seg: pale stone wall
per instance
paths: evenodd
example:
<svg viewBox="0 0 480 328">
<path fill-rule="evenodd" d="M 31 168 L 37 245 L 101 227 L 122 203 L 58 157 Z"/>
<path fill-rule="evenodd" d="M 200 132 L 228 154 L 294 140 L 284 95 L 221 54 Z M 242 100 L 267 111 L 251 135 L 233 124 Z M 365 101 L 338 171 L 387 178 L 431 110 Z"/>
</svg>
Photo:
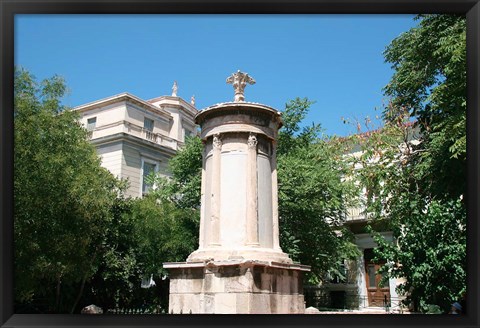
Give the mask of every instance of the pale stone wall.
<svg viewBox="0 0 480 328">
<path fill-rule="evenodd" d="M 81 124 L 87 127 L 88 119 L 96 117 L 96 125 L 95 130 L 93 133 L 92 138 L 99 138 L 114 134 L 124 132 L 124 127 L 123 122 L 125 118 L 126 106 L 126 101 L 121 101 L 115 103 L 102 106 L 80 113 L 80 120 Z"/>
<path fill-rule="evenodd" d="M 154 121 L 154 126 L 153 133 L 159 134 L 172 137 L 169 134 L 170 125 L 173 123 L 173 119 L 161 116 L 154 112 L 145 109 L 132 103 L 128 103 L 126 113 L 126 121 L 135 125 L 143 128 L 144 124 L 144 117 L 148 118 Z"/>
<path fill-rule="evenodd" d="M 137 144 L 129 143 L 124 143 L 122 148 L 123 152 L 122 165 L 122 178 L 126 179 L 128 178 L 130 185 L 127 195 L 134 197 L 141 195 L 143 174 L 142 159 L 156 164 L 158 168 L 158 172 L 166 176 L 170 175 L 168 168 L 168 161 L 170 157 L 159 152 L 155 149 Z"/>
<path fill-rule="evenodd" d="M 220 184 L 220 216 L 221 220 L 220 227 L 220 242 L 223 248 L 228 248 L 233 249 L 245 246 L 246 232 L 246 225 L 238 222 L 246 222 L 246 175 L 247 155 L 245 151 L 231 149 L 222 152 L 221 159 Z M 223 146 L 228 149 L 228 143 Z"/>
<path fill-rule="evenodd" d="M 141 165 L 141 158 L 139 150 L 135 147 L 129 146 L 131 145 L 123 144 L 122 171 L 122 178 L 128 179 L 129 183 L 129 188 L 126 196 L 138 197 L 141 193 L 141 187 L 142 179 L 141 174 L 142 170 Z"/>
<path fill-rule="evenodd" d="M 142 184 L 142 158 L 158 163 L 158 171 L 168 176 L 167 162 L 184 142 L 184 130 L 195 132 L 196 128 L 194 117 L 197 111 L 192 105 L 177 97 L 160 97 L 147 102 L 127 93 L 123 93 L 114 96 L 76 107 L 72 109 L 80 114 L 79 122 L 86 127 L 89 118 L 97 117 L 94 130 L 90 132 L 90 140 L 96 147 L 102 162 L 102 166 L 106 168 L 117 177 L 129 180 L 130 186 L 127 191 L 128 196 L 137 197 L 141 196 Z M 153 131 L 147 131 L 144 127 L 145 116 L 154 121 Z M 175 124 L 174 134 L 170 131 Z"/>
<path fill-rule="evenodd" d="M 272 202 L 272 175 L 270 158 L 261 153 L 257 155 L 258 171 L 258 227 L 259 231 L 258 231 L 260 247 L 273 248 L 273 224 L 272 217 L 273 219 Z"/>
<path fill-rule="evenodd" d="M 153 105 L 160 107 L 171 114 L 173 118 L 169 127 L 169 136 L 181 142 L 185 142 L 185 131 L 196 133 L 196 125 L 194 121 L 194 116 L 198 113 L 195 107 L 181 98 L 176 96 L 163 96 L 148 101 Z"/>
<path fill-rule="evenodd" d="M 199 266 L 180 264 L 165 264 L 169 269 L 171 282 L 170 287 L 169 308 L 171 313 L 201 313 L 230 314 L 234 313 L 267 314 L 285 314 L 304 313 L 304 303 L 302 277 L 302 271 L 297 268 L 277 267 L 266 264 L 245 261 L 247 262 L 233 262 L 216 265 L 211 263 L 198 265 Z"/>
<path fill-rule="evenodd" d="M 122 143 L 120 142 L 107 145 L 101 145 L 97 147 L 97 152 L 101 159 L 101 166 L 107 169 L 118 178 L 122 178 L 122 156 L 123 158 Z"/>
</svg>

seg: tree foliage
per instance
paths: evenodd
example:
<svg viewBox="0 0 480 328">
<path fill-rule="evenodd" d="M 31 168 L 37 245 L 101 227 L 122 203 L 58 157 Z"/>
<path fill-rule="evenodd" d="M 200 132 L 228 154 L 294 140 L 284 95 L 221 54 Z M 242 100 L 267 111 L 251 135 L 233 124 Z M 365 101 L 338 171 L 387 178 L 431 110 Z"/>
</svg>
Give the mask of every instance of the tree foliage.
<svg viewBox="0 0 480 328">
<path fill-rule="evenodd" d="M 391 98 L 391 102 L 384 115 L 388 121 L 402 119 L 405 112 L 416 120 L 416 124 L 422 133 L 423 150 L 421 162 L 429 170 L 422 170 L 425 175 L 422 179 L 428 189 L 435 197 L 446 198 L 455 198 L 464 194 L 466 183 L 466 24 L 465 16 L 447 15 L 418 15 L 419 25 L 394 40 L 387 48 L 385 52 L 386 61 L 391 63 L 395 72 L 390 82 L 385 88 L 385 94 Z"/>
<path fill-rule="evenodd" d="M 277 152 L 279 196 L 279 211 L 281 246 L 294 260 L 312 266 L 312 272 L 309 276 L 310 282 L 314 283 L 322 280 L 327 272 L 332 271 L 338 272 L 337 267 L 343 260 L 358 255 L 349 233 L 342 227 L 349 203 L 347 201 L 354 190 L 353 186 L 350 182 L 343 179 L 347 172 L 347 168 L 342 159 L 345 150 L 341 141 L 335 138 L 321 137 L 321 126 L 316 124 L 302 128 L 301 124 L 307 113 L 312 102 L 307 99 L 296 98 L 288 103 L 282 113 L 284 126 L 280 131 Z"/>
<path fill-rule="evenodd" d="M 140 199 L 126 199 L 123 195 L 126 185 L 100 166 L 100 160 L 87 137 L 87 131 L 80 125 L 77 114 L 61 105 L 61 98 L 66 90 L 64 80 L 57 76 L 39 83 L 26 70 L 18 69 L 15 76 L 15 149 L 14 158 L 15 178 L 14 183 L 15 205 L 15 298 L 20 311 L 28 304 L 36 306 L 38 311 L 55 313 L 78 312 L 83 307 L 93 303 L 105 309 L 120 307 L 139 307 L 148 303 L 166 307 L 168 299 L 168 284 L 162 262 L 183 261 L 198 245 L 198 212 L 188 207 L 192 202 L 189 192 L 196 193 L 185 186 L 179 189 L 185 197 L 181 199 L 182 207 L 165 200 L 160 202 L 153 195 Z M 141 288 L 142 277 L 154 277 L 157 286 L 147 289 Z M 193 165 L 191 158 L 182 153 L 172 163 L 179 162 L 183 155 L 186 159 L 181 165 Z M 180 180 L 189 183 L 188 176 L 181 176 Z"/>
<path fill-rule="evenodd" d="M 151 196 L 162 200 L 175 203 L 178 207 L 183 208 L 198 209 L 200 205 L 201 186 L 202 151 L 203 145 L 199 137 L 186 137 L 186 141 L 184 147 L 180 149 L 176 155 L 169 161 L 169 169 L 172 175 L 169 179 L 160 174 L 149 177 L 149 181 L 158 187 L 151 191 Z"/>
<path fill-rule="evenodd" d="M 198 245 L 198 230 L 196 214 L 192 209 L 182 209 L 169 202 L 160 202 L 150 195 L 141 199 L 135 199 L 119 200 L 116 205 L 114 220 L 108 230 L 105 249 L 99 270 L 88 286 L 90 291 L 84 300 L 85 305 L 92 302 L 106 309 L 123 308 L 139 308 L 143 306 L 156 307 L 160 306 L 165 311 L 168 307 L 168 273 L 163 268 L 163 262 L 183 261 Z M 147 289 L 141 288 L 141 280 L 150 277 L 154 280 L 156 285 Z"/>
<path fill-rule="evenodd" d="M 14 196 L 15 274 L 15 299 L 20 303 L 42 298 L 50 305 L 50 311 L 63 312 L 73 310 L 83 291 L 84 284 L 96 271 L 103 250 L 104 228 L 111 223 L 110 208 L 116 199 L 120 186 L 117 180 L 106 170 L 102 168 L 94 148 L 87 140 L 87 132 L 79 123 L 74 112 L 65 110 L 60 101 L 66 90 L 64 80 L 57 76 L 39 83 L 25 70 L 17 69 L 15 73 L 14 124 Z"/>
<path fill-rule="evenodd" d="M 368 214 L 376 220 L 387 219 L 388 228 L 392 230 L 396 240 L 396 244 L 389 243 L 376 232 L 371 230 L 379 247 L 376 251 L 377 260 L 387 261 L 388 265 L 381 269 L 387 277 L 402 278 L 406 281 L 399 288 L 399 292 L 407 296 L 407 303 L 411 303 L 416 311 L 426 311 L 431 304 L 439 305 L 445 309 L 454 301 L 458 300 L 466 288 L 466 213 L 464 200 L 466 181 L 466 100 L 465 17 L 450 15 L 418 15 L 419 24 L 393 41 L 385 51 L 386 61 L 391 63 L 395 72 L 390 82 L 385 88 L 385 94 L 390 97 L 389 105 L 384 109 L 385 126 L 382 130 L 354 138 L 363 145 L 363 155 L 359 159 L 362 169 L 358 171 L 360 180 L 367 191 L 366 203 Z"/>
</svg>

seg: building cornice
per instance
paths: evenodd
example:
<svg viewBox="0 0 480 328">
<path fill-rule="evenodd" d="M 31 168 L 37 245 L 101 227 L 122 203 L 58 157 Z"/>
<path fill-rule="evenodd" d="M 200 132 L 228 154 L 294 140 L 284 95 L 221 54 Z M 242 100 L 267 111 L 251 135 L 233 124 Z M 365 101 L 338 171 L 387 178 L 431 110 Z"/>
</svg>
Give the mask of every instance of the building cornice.
<svg viewBox="0 0 480 328">
<path fill-rule="evenodd" d="M 155 114 L 159 114 L 169 119 L 173 118 L 171 114 L 167 111 L 161 107 L 157 107 L 148 102 L 141 99 L 129 93 L 125 92 L 125 93 L 118 94 L 113 96 L 98 100 L 82 105 L 73 108 L 72 111 L 83 112 L 93 109 L 112 104 L 119 102 L 124 101 L 130 102 L 142 107 L 155 113 Z"/>
<path fill-rule="evenodd" d="M 193 117 L 199 112 L 195 107 L 180 97 L 170 96 L 161 96 L 152 99 L 146 100 L 149 103 L 160 102 L 160 107 L 169 106 L 178 108 L 189 114 Z"/>
</svg>

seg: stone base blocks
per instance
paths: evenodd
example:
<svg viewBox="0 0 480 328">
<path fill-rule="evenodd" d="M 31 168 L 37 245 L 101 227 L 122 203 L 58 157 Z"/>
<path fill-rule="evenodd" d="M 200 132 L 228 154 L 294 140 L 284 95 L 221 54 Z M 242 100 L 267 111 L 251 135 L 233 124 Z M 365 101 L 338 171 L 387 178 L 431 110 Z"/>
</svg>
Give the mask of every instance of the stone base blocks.
<svg viewBox="0 0 480 328">
<path fill-rule="evenodd" d="M 230 260 L 229 261 L 187 262 L 165 263 L 164 267 L 169 269 L 170 279 L 169 313 L 179 314 L 198 313 L 233 314 L 303 314 L 305 310 L 302 279 L 304 271 L 309 271 L 309 267 L 304 265 L 273 262 L 245 260 Z"/>
</svg>

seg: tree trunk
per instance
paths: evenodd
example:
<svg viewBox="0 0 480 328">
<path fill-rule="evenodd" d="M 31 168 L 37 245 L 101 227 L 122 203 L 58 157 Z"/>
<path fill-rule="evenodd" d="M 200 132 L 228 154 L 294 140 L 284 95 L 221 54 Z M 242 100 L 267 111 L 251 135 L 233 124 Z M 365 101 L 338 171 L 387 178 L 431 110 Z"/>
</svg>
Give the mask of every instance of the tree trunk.
<svg viewBox="0 0 480 328">
<path fill-rule="evenodd" d="M 58 313 L 59 311 L 60 299 L 61 281 L 61 277 L 60 275 L 57 279 L 56 294 L 55 311 L 56 312 Z"/>
<path fill-rule="evenodd" d="M 84 288 L 87 277 L 87 275 L 85 275 L 82 280 L 81 286 L 79 292 L 75 301 L 71 309 L 70 314 L 74 314 L 73 313 L 83 293 Z"/>
<path fill-rule="evenodd" d="M 73 314 L 74 311 L 83 294 L 84 289 L 86 281 L 88 277 L 88 271 L 87 269 L 87 273 L 85 273 L 84 277 L 83 277 L 80 289 L 76 299 L 71 309 L 70 314 Z M 90 263 L 90 267 L 92 266 L 95 260 L 99 250 L 97 249 L 96 249 L 92 257 L 92 259 Z"/>
</svg>

